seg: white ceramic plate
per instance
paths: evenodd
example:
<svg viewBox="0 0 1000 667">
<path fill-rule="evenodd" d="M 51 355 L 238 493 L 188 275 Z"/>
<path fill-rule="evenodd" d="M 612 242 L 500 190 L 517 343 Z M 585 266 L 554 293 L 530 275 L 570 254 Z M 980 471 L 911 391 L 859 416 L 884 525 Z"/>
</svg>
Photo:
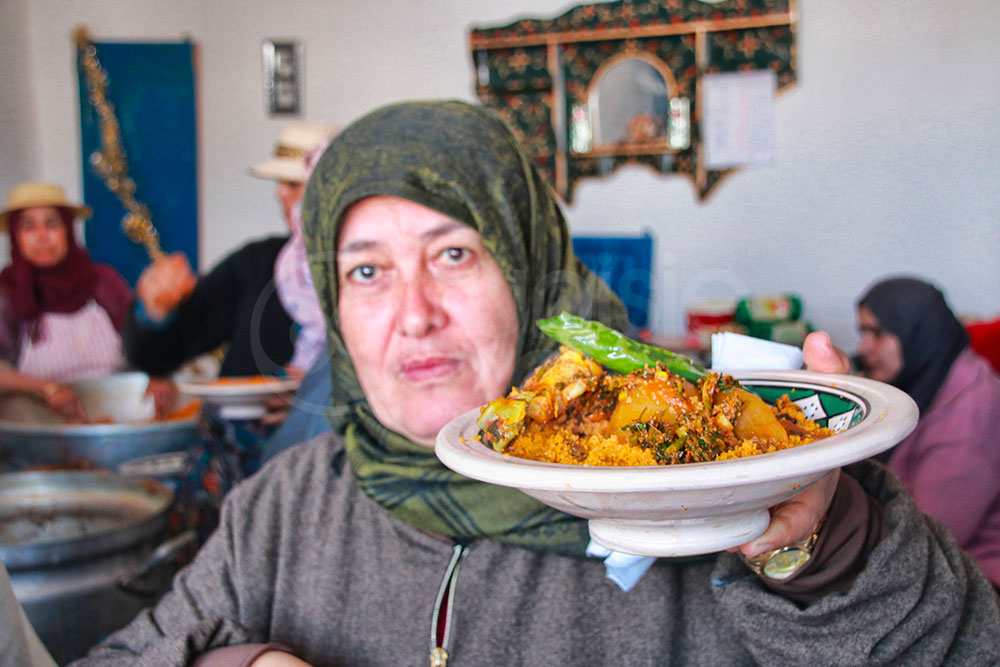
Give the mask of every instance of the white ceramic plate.
<svg viewBox="0 0 1000 667">
<path fill-rule="evenodd" d="M 274 396 L 286 392 L 294 392 L 299 386 L 299 380 L 291 378 L 269 378 L 265 381 L 242 378 L 228 378 L 223 382 L 215 380 L 197 381 L 182 381 L 177 384 L 179 391 L 189 396 L 201 399 L 204 403 L 218 407 L 221 416 L 228 419 L 252 419 L 262 416 L 265 412 L 265 403 Z"/>
<path fill-rule="evenodd" d="M 719 462 L 660 466 L 620 467 L 577 466 L 539 462 L 500 454 L 477 440 L 479 407 L 460 416 L 441 429 L 436 441 L 436 454 L 446 466 L 470 478 L 518 489 L 555 508 L 590 520 L 591 538 L 608 549 L 640 555 L 681 556 L 714 552 L 744 543 L 763 533 L 769 522 L 768 508 L 796 494 L 833 469 L 870 457 L 893 446 L 913 430 L 919 417 L 916 405 L 906 393 L 886 384 L 862 378 L 801 371 L 743 371 L 730 374 L 765 398 L 786 392 L 809 416 L 839 432 L 834 436 L 779 452 Z"/>
</svg>

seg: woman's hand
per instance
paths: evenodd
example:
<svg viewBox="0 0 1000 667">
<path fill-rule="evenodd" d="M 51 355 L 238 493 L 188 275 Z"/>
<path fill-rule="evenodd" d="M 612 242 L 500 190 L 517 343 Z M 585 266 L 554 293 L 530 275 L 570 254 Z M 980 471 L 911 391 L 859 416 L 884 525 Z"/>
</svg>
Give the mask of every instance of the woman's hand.
<svg viewBox="0 0 1000 667">
<path fill-rule="evenodd" d="M 279 426 L 287 419 L 291 408 L 294 394 L 291 392 L 284 392 L 275 395 L 267 400 L 264 405 L 265 409 L 265 414 L 259 418 L 260 423 L 266 426 Z"/>
<path fill-rule="evenodd" d="M 289 653 L 282 651 L 266 651 L 253 661 L 249 667 L 310 667 L 310 664 Z"/>
<path fill-rule="evenodd" d="M 269 399 L 265 404 L 266 413 L 260 418 L 260 422 L 264 425 L 269 426 L 279 426 L 287 419 L 293 403 L 294 397 L 294 391 L 290 391 L 275 395 Z M 290 365 L 285 367 L 285 373 L 287 378 L 301 381 L 307 372 L 296 367 Z"/>
<path fill-rule="evenodd" d="M 161 257 L 143 271 L 137 282 L 137 293 L 148 316 L 155 321 L 162 321 L 183 301 L 189 296 L 197 281 L 185 255 L 179 252 Z"/>
<path fill-rule="evenodd" d="M 43 385 L 40 391 L 40 396 L 49 408 L 55 412 L 66 421 L 84 421 L 86 417 L 79 399 L 69 387 L 55 382 L 48 382 Z"/>
<path fill-rule="evenodd" d="M 753 556 L 804 540 L 815 532 L 831 503 L 839 478 L 839 468 L 831 472 L 796 495 L 770 509 L 771 516 L 768 528 L 761 536 L 737 548 L 746 556 Z"/>
<path fill-rule="evenodd" d="M 840 471 L 835 469 L 797 495 L 771 508 L 771 519 L 768 528 L 762 535 L 738 548 L 745 556 L 752 556 L 803 540 L 813 533 L 828 509 L 837 486 Z M 813 332 L 804 340 L 803 353 L 806 365 L 809 370 L 827 373 L 846 373 L 850 369 L 847 354 L 833 346 L 826 332 Z"/>
<path fill-rule="evenodd" d="M 848 373 L 850 369 L 849 357 L 841 350 L 833 345 L 828 335 L 824 332 L 812 332 L 806 338 L 803 345 L 803 354 L 806 367 L 810 370 L 825 373 Z"/>
<path fill-rule="evenodd" d="M 158 420 L 164 417 L 173 409 L 177 401 L 178 391 L 173 381 L 168 378 L 150 377 L 148 385 L 146 389 L 145 395 L 153 397 L 155 409 L 155 415 Z"/>
</svg>

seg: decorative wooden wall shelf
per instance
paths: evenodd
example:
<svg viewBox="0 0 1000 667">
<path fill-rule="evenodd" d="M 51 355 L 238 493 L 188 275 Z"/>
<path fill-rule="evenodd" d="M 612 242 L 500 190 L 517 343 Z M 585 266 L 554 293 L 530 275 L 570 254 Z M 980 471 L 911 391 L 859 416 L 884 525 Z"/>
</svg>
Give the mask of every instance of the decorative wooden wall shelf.
<svg viewBox="0 0 1000 667">
<path fill-rule="evenodd" d="M 779 93 L 796 83 L 795 48 L 796 0 L 621 0 L 578 6 L 553 19 L 525 19 L 500 27 L 471 29 L 470 46 L 476 74 L 476 93 L 484 104 L 497 110 L 514 127 L 538 168 L 568 203 L 579 180 L 609 174 L 626 163 L 645 164 L 657 172 L 684 174 L 691 178 L 701 200 L 732 170 L 707 170 L 704 165 L 700 125 L 699 83 L 704 74 L 769 69 L 776 73 Z M 648 105 L 642 113 L 618 109 L 632 116 L 616 118 L 614 104 L 627 98 Z M 637 95 L 649 93 L 648 103 Z M 631 76 L 622 74 L 623 69 L 631 69 Z M 603 96 L 607 106 L 597 105 Z"/>
</svg>

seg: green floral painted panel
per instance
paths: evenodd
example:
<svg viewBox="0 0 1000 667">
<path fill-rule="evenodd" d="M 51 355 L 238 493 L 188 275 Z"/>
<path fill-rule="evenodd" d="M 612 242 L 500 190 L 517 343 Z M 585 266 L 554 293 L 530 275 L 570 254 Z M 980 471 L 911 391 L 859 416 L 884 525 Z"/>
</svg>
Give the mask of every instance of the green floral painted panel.
<svg viewBox="0 0 1000 667">
<path fill-rule="evenodd" d="M 834 390 L 828 387 L 779 381 L 748 380 L 743 382 L 744 386 L 758 395 L 767 403 L 774 404 L 781 395 L 788 394 L 790 399 L 800 407 L 806 417 L 815 421 L 820 425 L 839 433 L 859 423 L 867 414 L 869 407 L 865 400 L 849 392 Z"/>
<path fill-rule="evenodd" d="M 780 92 L 796 82 L 794 0 L 728 0 L 705 2 L 698 0 L 614 0 L 577 6 L 552 19 L 521 19 L 505 25 L 470 29 L 470 42 L 476 82 L 476 94 L 485 105 L 500 112 L 511 123 L 538 169 L 566 202 L 571 203 L 576 185 L 583 179 L 608 175 L 626 164 L 638 164 L 658 172 L 683 174 L 692 180 L 702 200 L 734 169 L 708 170 L 702 162 L 700 121 L 702 98 L 698 89 L 701 75 L 752 70 L 774 70 Z M 669 75 L 667 94 L 672 98 L 687 98 L 690 104 L 690 146 L 676 150 L 571 152 L 569 130 L 574 109 L 587 107 L 595 76 L 608 61 L 634 56 L 658 63 Z M 705 65 L 699 66 L 697 53 L 704 35 Z"/>
<path fill-rule="evenodd" d="M 630 29 L 639 27 L 664 25 L 671 26 L 709 21 L 751 19 L 788 13 L 791 9 L 791 0 L 730 0 L 718 3 L 693 0 L 613 0 L 609 2 L 592 3 L 578 6 L 553 19 L 521 19 L 506 25 L 472 29 L 473 34 L 483 39 L 509 39 L 517 37 L 530 37 L 552 33 L 583 33 Z"/>
</svg>

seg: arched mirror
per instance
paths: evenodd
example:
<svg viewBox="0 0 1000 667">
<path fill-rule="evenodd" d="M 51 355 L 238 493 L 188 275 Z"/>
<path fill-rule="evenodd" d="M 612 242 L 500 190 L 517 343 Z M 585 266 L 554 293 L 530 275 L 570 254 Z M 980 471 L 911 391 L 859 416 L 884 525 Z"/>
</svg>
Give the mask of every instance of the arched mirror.
<svg viewBox="0 0 1000 667">
<path fill-rule="evenodd" d="M 670 98 L 667 79 L 654 65 L 642 59 L 626 57 L 612 63 L 596 76 L 588 96 L 588 107 L 590 114 L 595 148 L 637 144 L 666 143 Z"/>
</svg>

